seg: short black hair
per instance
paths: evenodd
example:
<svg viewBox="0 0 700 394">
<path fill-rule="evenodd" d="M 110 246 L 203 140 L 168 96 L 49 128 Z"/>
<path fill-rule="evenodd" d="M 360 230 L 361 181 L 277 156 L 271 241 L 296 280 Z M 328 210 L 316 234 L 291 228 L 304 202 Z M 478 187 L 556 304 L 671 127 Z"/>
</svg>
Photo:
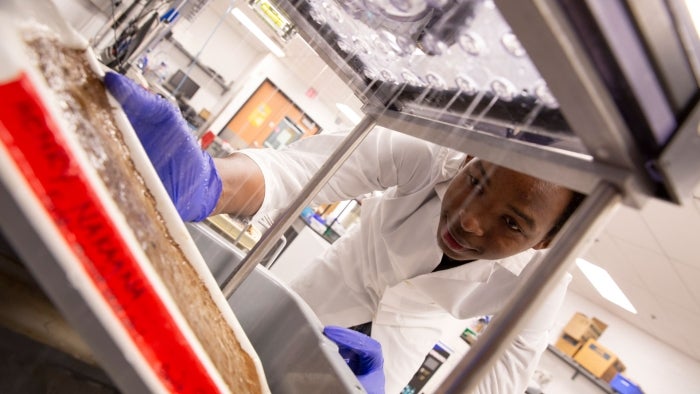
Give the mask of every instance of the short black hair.
<svg viewBox="0 0 700 394">
<path fill-rule="evenodd" d="M 567 221 L 576 210 L 584 199 L 585 199 L 586 195 L 572 190 L 572 196 L 569 202 L 566 207 L 553 226 L 549 231 L 545 237 L 545 239 L 553 239 L 561 229 Z"/>
</svg>

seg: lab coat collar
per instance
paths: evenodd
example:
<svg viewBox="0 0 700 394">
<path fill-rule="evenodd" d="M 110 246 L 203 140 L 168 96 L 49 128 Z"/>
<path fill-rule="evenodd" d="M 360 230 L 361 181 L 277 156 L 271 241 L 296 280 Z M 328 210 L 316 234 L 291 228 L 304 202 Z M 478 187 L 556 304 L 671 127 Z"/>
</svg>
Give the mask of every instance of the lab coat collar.
<svg viewBox="0 0 700 394">
<path fill-rule="evenodd" d="M 496 313 L 507 299 L 504 295 L 508 294 L 513 291 L 521 279 L 520 275 L 534 254 L 532 250 L 508 258 L 497 260 L 476 260 L 458 267 L 422 275 L 406 281 L 403 285 L 419 292 L 430 299 L 433 307 L 438 305 L 453 316 L 461 319 L 473 316 Z M 403 306 L 407 301 L 403 299 Z M 473 300 L 480 300 L 477 304 Z"/>
<path fill-rule="evenodd" d="M 501 259 L 495 260 L 477 260 L 449 269 L 425 274 L 440 278 L 461 279 L 479 280 L 481 282 L 486 282 L 494 271 L 499 267 L 504 268 L 509 271 L 515 276 L 519 276 L 522 271 L 535 256 L 538 252 L 532 249 L 529 249 L 516 255 Z"/>
</svg>

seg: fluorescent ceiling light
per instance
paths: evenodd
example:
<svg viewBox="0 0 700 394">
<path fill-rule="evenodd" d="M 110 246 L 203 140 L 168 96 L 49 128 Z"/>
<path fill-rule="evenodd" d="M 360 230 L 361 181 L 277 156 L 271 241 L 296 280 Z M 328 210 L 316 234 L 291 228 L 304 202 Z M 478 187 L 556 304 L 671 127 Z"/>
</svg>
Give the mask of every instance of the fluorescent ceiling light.
<svg viewBox="0 0 700 394">
<path fill-rule="evenodd" d="M 355 124 L 359 123 L 362 118 L 362 117 L 345 104 L 341 103 L 336 103 L 336 106 L 339 111 L 347 118 L 354 124 Z"/>
<path fill-rule="evenodd" d="M 606 270 L 601 267 L 580 258 L 576 260 L 577 265 L 591 283 L 603 297 L 630 312 L 636 314 L 637 312 L 633 305 Z"/>
<path fill-rule="evenodd" d="M 691 19 L 695 27 L 697 35 L 700 35 L 700 3 L 696 0 L 685 0 L 685 4 Z"/>
<path fill-rule="evenodd" d="M 242 24 L 261 42 L 274 54 L 278 57 L 284 57 L 285 55 L 284 51 L 261 30 L 255 23 L 238 8 L 234 8 L 231 12 L 234 17 Z"/>
</svg>

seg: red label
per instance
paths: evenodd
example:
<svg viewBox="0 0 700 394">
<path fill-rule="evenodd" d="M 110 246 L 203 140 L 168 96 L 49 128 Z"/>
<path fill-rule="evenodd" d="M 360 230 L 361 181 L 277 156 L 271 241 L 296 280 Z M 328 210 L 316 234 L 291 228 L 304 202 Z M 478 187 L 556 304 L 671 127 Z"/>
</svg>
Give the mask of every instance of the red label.
<svg viewBox="0 0 700 394">
<path fill-rule="evenodd" d="M 114 224 L 71 153 L 64 138 L 55 124 L 26 75 L 22 74 L 18 79 L 0 86 L 0 139 L 70 248 L 161 382 L 170 392 L 185 393 L 217 393 L 218 389 L 142 270 L 136 258 Z"/>
</svg>

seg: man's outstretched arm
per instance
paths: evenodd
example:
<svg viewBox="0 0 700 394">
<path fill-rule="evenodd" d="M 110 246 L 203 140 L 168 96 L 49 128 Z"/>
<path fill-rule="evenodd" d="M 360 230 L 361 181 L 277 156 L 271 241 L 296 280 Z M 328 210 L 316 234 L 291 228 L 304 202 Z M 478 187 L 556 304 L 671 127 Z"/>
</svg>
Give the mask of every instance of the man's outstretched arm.
<svg viewBox="0 0 700 394">
<path fill-rule="evenodd" d="M 182 219 L 186 221 L 200 221 L 213 214 L 226 213 L 243 216 L 252 216 L 262 204 L 265 193 L 263 174 L 254 162 L 245 155 L 236 154 L 224 159 L 214 159 L 197 144 L 179 110 L 170 102 L 144 89 L 128 78 L 116 73 L 109 72 L 105 75 L 104 83 L 112 95 L 121 105 Z"/>
</svg>

